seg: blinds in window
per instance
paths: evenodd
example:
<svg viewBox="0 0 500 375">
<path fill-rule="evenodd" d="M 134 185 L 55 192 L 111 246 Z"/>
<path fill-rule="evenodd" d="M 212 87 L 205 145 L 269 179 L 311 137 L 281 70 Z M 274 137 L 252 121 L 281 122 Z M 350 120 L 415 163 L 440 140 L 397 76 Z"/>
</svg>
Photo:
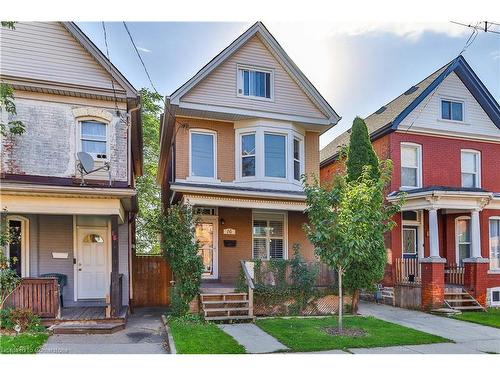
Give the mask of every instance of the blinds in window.
<svg viewBox="0 0 500 375">
<path fill-rule="evenodd" d="M 263 214 L 254 216 L 253 225 L 253 255 L 254 259 L 281 259 L 285 258 L 285 239 L 284 214 Z"/>
</svg>

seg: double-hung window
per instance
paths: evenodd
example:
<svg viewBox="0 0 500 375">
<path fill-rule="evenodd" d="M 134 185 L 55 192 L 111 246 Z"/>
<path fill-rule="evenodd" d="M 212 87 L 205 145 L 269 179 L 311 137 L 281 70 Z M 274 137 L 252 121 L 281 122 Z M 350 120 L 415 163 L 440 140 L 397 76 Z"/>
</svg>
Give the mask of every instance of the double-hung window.
<svg viewBox="0 0 500 375">
<path fill-rule="evenodd" d="M 243 134 L 241 137 L 241 171 L 242 177 L 248 177 L 255 176 L 256 170 L 256 151 L 255 132 L 250 134 Z"/>
<path fill-rule="evenodd" d="M 467 217 L 458 217 L 456 221 L 456 257 L 457 264 L 462 265 L 463 259 L 469 258 L 471 254 L 471 232 L 470 219 Z"/>
<path fill-rule="evenodd" d="M 414 144 L 407 144 L 403 143 L 401 146 L 401 187 L 410 188 L 416 188 L 421 187 L 421 177 L 422 173 L 421 166 L 421 146 Z"/>
<path fill-rule="evenodd" d="M 210 178 L 214 179 L 216 175 L 216 136 L 215 132 L 198 130 L 190 131 L 190 177 L 197 178 Z"/>
<path fill-rule="evenodd" d="M 490 270 L 500 270 L 500 216 L 495 218 L 490 218 L 489 225 L 490 254 Z"/>
<path fill-rule="evenodd" d="M 107 159 L 107 124 L 105 123 L 94 121 L 82 121 L 80 124 L 81 151 L 88 153 L 94 157 L 94 159 Z"/>
<path fill-rule="evenodd" d="M 294 180 L 299 181 L 300 181 L 301 175 L 301 142 L 299 139 L 295 138 L 293 140 L 293 145 L 294 173 Z"/>
<path fill-rule="evenodd" d="M 268 177 L 282 178 L 286 178 L 286 142 L 287 138 L 286 135 L 275 134 L 269 133 L 265 133 L 264 138 L 264 146 L 265 168 L 265 176 Z"/>
<path fill-rule="evenodd" d="M 272 99 L 273 86 L 273 76 L 272 71 L 249 68 L 238 68 L 238 96 L 251 97 L 257 98 Z"/>
<path fill-rule="evenodd" d="M 445 120 L 459 121 L 463 121 L 463 103 L 458 101 L 446 100 L 441 100 L 441 118 Z"/>
<path fill-rule="evenodd" d="M 468 150 L 461 150 L 461 183 L 462 187 L 471 188 L 480 188 L 480 154 L 478 151 Z"/>
<path fill-rule="evenodd" d="M 253 221 L 253 259 L 286 259 L 285 248 L 285 214 L 266 214 L 254 214 Z"/>
</svg>

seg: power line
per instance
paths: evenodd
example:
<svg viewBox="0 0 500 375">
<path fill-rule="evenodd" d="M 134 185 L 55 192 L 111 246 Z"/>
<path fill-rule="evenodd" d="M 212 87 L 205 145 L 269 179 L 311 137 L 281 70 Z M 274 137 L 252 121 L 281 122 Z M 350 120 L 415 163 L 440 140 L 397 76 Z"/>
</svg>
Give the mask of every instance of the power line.
<svg viewBox="0 0 500 375">
<path fill-rule="evenodd" d="M 497 34 L 500 34 L 500 31 L 494 30 L 492 30 L 490 25 L 500 26 L 500 24 L 498 23 L 493 22 L 489 21 L 485 21 L 477 22 L 476 25 L 468 24 L 463 23 L 454 21 L 450 21 L 451 23 L 455 24 L 474 29 L 478 31 L 489 32 Z M 482 23 L 484 23 L 484 27 L 482 26 L 478 26 Z"/>
<path fill-rule="evenodd" d="M 108 43 L 107 38 L 107 34 L 104 20 L 102 23 L 102 27 L 104 36 L 104 40 L 106 49 L 106 54 L 110 71 L 112 71 L 111 61 L 110 59 Z M 115 108 L 117 115 L 119 115 L 119 110 L 117 102 L 117 98 L 113 75 L 111 75 L 111 83 L 113 92 Z"/>
</svg>

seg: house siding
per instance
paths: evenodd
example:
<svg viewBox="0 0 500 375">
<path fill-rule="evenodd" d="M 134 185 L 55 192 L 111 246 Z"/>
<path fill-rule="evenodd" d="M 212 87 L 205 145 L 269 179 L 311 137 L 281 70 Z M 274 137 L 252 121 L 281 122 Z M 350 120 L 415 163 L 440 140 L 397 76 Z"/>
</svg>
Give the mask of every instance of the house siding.
<svg viewBox="0 0 500 375">
<path fill-rule="evenodd" d="M 291 115 L 304 116 L 325 119 L 326 117 L 314 104 L 276 59 L 257 35 L 250 39 L 231 56 L 181 98 L 181 102 L 213 105 L 262 111 Z M 247 65 L 274 70 L 274 101 L 269 101 L 247 98 L 237 96 L 237 65 Z"/>
</svg>

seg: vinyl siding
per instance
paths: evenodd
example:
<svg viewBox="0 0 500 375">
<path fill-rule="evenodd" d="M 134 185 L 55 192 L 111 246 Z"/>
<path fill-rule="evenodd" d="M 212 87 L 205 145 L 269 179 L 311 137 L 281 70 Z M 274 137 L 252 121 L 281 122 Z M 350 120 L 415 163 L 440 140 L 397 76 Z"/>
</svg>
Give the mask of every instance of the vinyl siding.
<svg viewBox="0 0 500 375">
<path fill-rule="evenodd" d="M 0 70 L 2 75 L 30 79 L 39 80 L 106 89 L 112 89 L 110 76 L 107 72 L 79 43 L 66 29 L 60 22 L 17 22 L 15 30 L 1 28 L 0 33 L 0 47 L 2 54 L 0 62 Z M 115 88 L 120 91 L 124 90 L 115 81 Z"/>
<path fill-rule="evenodd" d="M 286 71 L 263 43 L 258 36 L 254 36 L 237 51 L 186 94 L 181 98 L 181 102 L 186 102 L 222 106 L 252 110 L 266 111 L 274 113 L 312 117 L 324 119 L 326 117 L 315 105 Z M 237 97 L 237 64 L 259 67 L 274 70 L 274 101 L 269 101 Z"/>
<path fill-rule="evenodd" d="M 404 130 L 411 126 L 411 131 L 417 131 L 436 132 L 475 137 L 494 137 L 500 140 L 500 131 L 493 123 L 457 75 L 453 71 L 436 89 L 436 90 L 421 102 L 399 125 L 399 129 Z M 464 122 L 462 123 L 441 120 L 441 99 L 456 99 L 464 102 Z"/>
</svg>

